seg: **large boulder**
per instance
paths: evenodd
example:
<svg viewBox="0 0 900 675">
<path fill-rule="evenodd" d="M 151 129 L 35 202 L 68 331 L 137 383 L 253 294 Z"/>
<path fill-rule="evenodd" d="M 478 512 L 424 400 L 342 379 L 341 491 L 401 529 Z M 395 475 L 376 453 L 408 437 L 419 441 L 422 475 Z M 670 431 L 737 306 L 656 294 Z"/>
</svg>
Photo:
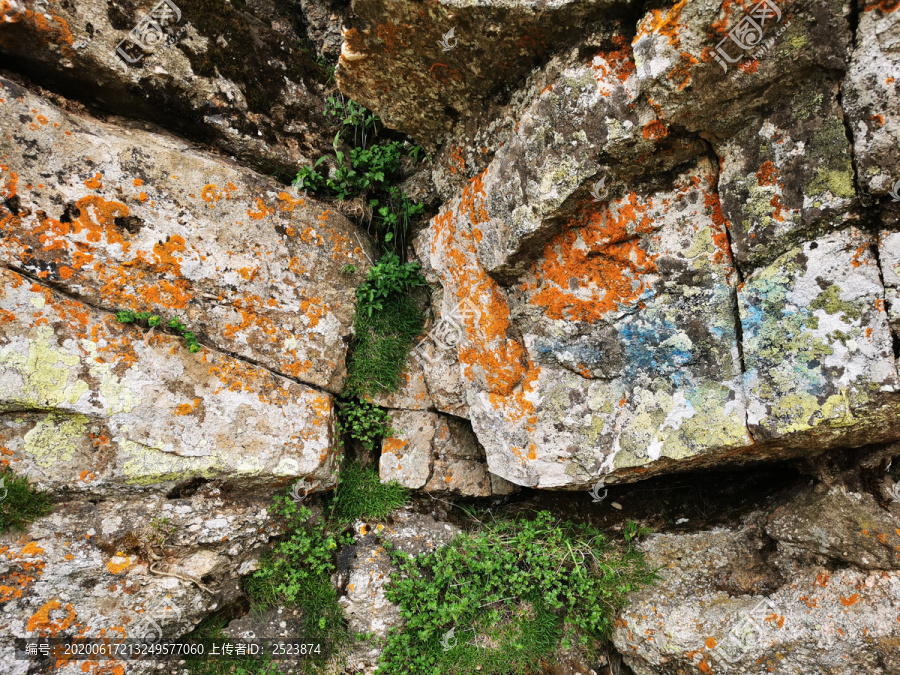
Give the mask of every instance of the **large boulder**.
<svg viewBox="0 0 900 675">
<path fill-rule="evenodd" d="M 352 5 L 353 18 L 346 30 L 336 76 L 341 90 L 381 115 L 387 124 L 434 148 L 458 120 L 468 118 L 480 110 L 484 100 L 521 79 L 536 65 L 545 60 L 555 46 L 577 40 L 589 28 L 611 23 L 611 18 L 630 5 L 629 0 L 593 0 L 587 3 L 558 0 L 543 4 L 493 0 L 476 3 L 441 0 L 424 4 L 407 0 L 353 0 Z"/>
<path fill-rule="evenodd" d="M 166 334 L 151 336 L 134 327 L 117 323 L 114 316 L 58 293 L 16 273 L 0 268 L 0 409 L 4 414 L 0 426 L 11 466 L 57 492 L 88 492 L 110 496 L 116 493 L 168 489 L 198 477 L 240 484 L 243 490 L 281 485 L 303 475 L 326 486 L 333 485 L 334 406 L 331 395 L 276 375 L 266 369 L 204 347 L 198 354 L 189 353 L 182 339 Z"/>
<path fill-rule="evenodd" d="M 333 133 L 324 129 L 321 116 L 326 71 L 316 63 L 293 11 L 275 0 L 257 0 L 247 3 L 200 0 L 149 0 L 109 3 L 104 0 L 59 1 L 7 0 L 0 10 L 0 54 L 43 85 L 115 113 L 153 120 L 179 130 L 200 141 L 213 143 L 267 174 L 277 171 L 292 177 L 298 164 L 312 162 L 329 149 Z"/>
<path fill-rule="evenodd" d="M 866 476 L 871 468 L 834 471 L 834 467 L 824 467 L 819 477 L 776 497 L 774 504 L 753 510 L 733 529 L 722 527 L 690 533 L 656 534 L 639 544 L 651 566 L 660 568 L 657 584 L 633 594 L 628 607 L 619 614 L 612 640 L 636 675 L 706 675 L 722 673 L 729 675 L 816 673 L 892 675 L 900 671 L 900 625 L 896 618 L 900 599 L 900 531 L 896 527 L 900 513 L 900 501 L 885 509 L 869 491 L 876 483 Z M 864 464 L 878 465 L 877 456 L 847 452 L 839 464 L 853 455 Z"/>
<path fill-rule="evenodd" d="M 650 10 L 640 21 L 632 46 L 641 88 L 665 123 L 700 132 L 711 138 L 725 138 L 745 125 L 749 116 L 777 102 L 820 70 L 841 72 L 846 69 L 852 37 L 848 20 L 849 4 L 839 0 L 762 0 L 752 3 L 734 3 L 727 0 L 680 0 L 662 8 Z"/>
<path fill-rule="evenodd" d="M 898 431 L 897 377 L 892 337 L 888 324 L 881 274 L 875 253 L 875 243 L 870 235 L 851 228 L 807 243 L 784 254 L 768 266 L 748 277 L 739 289 L 745 388 L 748 401 L 746 421 L 756 441 L 777 439 L 824 448 L 853 438 L 852 443 L 894 440 Z"/>
<path fill-rule="evenodd" d="M 65 290 L 92 305 L 112 311 L 128 309 L 178 315 L 203 343 L 284 375 L 338 393 L 345 378 L 345 355 L 355 302 L 352 285 L 368 271 L 368 258 L 357 230 L 341 215 L 309 199 L 287 192 L 272 181 L 209 154 L 193 151 L 189 144 L 169 136 L 115 126 L 64 112 L 9 80 L 0 80 L 0 111 L 7 131 L 0 140 L 3 164 L 0 170 L 0 262 L 21 273 Z M 359 268 L 355 278 L 340 273 L 347 263 Z"/>
<path fill-rule="evenodd" d="M 6 636 L 41 638 L 76 636 L 95 638 L 175 637 L 188 631 L 213 610 L 237 598 L 240 577 L 253 570 L 267 540 L 277 533 L 266 512 L 267 498 L 224 491 L 210 484 L 183 496 L 156 495 L 121 499 L 83 499 L 57 504 L 52 514 L 33 523 L 26 534 L 0 535 L 0 612 Z M 5 672 L 14 675 L 36 672 L 34 668 L 70 675 L 85 672 L 129 673 L 133 674 L 154 672 L 156 664 L 150 661 L 95 660 L 87 661 L 15 660 L 14 642 L 7 638 L 0 647 Z"/>
</svg>

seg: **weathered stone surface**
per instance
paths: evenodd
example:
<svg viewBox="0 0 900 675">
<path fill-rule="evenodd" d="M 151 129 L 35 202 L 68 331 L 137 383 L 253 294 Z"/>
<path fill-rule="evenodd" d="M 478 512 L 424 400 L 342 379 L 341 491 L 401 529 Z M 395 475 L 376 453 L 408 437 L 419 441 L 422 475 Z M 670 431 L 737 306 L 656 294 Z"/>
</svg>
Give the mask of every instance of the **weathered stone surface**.
<svg viewBox="0 0 900 675">
<path fill-rule="evenodd" d="M 884 569 L 900 569 L 900 542 L 893 536 L 897 523 L 870 494 L 850 492 L 839 485 L 828 489 L 808 490 L 777 509 L 771 514 L 765 527 L 767 534 L 776 540 L 865 570 Z"/>
<path fill-rule="evenodd" d="M 485 184 L 477 177 L 414 243 L 429 273 L 440 278 L 444 291 L 442 312 L 450 312 L 450 303 L 465 300 L 480 309 L 465 320 L 465 335 L 458 350 L 472 424 L 487 453 L 489 471 L 517 484 L 544 487 L 583 486 L 600 473 L 633 474 L 632 466 L 642 471 L 661 457 L 684 459 L 751 444 L 746 428 L 735 330 L 734 275 L 715 187 L 715 169 L 705 159 L 674 178 L 665 189 L 642 183 L 636 191 L 598 206 L 587 200 L 561 233 L 549 241 L 521 283 L 506 291 L 484 271 L 477 254 L 477 234 L 485 219 Z"/>
<path fill-rule="evenodd" d="M 885 298 L 889 321 L 894 337 L 900 337 L 900 232 L 882 232 L 879 236 L 878 245 L 880 268 L 884 285 Z"/>
<path fill-rule="evenodd" d="M 469 496 L 489 496 L 494 493 L 507 495 L 513 488 L 505 480 L 489 473 L 485 463 L 485 454 L 469 424 L 463 420 L 425 411 L 391 410 L 392 427 L 398 432 L 383 441 L 379 467 L 380 477 L 383 482 L 395 480 L 406 487 L 432 492 L 448 492 Z"/>
<path fill-rule="evenodd" d="M 641 90 L 653 104 L 663 122 L 717 137 L 728 136 L 746 123 L 748 117 L 762 106 L 775 103 L 808 78 L 816 68 L 844 71 L 852 38 L 847 21 L 848 5 L 840 0 L 801 0 L 790 3 L 768 0 L 768 4 L 724 2 L 720 0 L 681 0 L 665 8 L 651 10 L 640 22 L 632 44 Z M 720 44 L 726 55 L 718 57 L 727 65 L 727 72 L 715 59 Z M 727 36 L 736 28 L 734 35 L 740 43 Z M 762 26 L 762 34 L 749 21 Z"/>
<path fill-rule="evenodd" d="M 337 0 L 294 0 L 294 4 L 299 6 L 306 24 L 306 33 L 308 37 L 316 46 L 318 53 L 326 56 L 331 61 L 337 61 L 340 55 L 343 38 L 341 28 L 341 20 L 346 8 Z"/>
<path fill-rule="evenodd" d="M 432 447 L 437 430 L 438 418 L 436 414 L 420 411 L 390 410 L 391 425 L 396 431 L 392 437 L 383 440 L 378 474 L 383 482 L 395 480 L 404 487 L 415 489 L 423 487 L 429 478 L 432 458 Z"/>
<path fill-rule="evenodd" d="M 563 0 L 542 4 L 494 0 L 479 4 L 442 1 L 425 5 L 407 0 L 354 0 L 351 27 L 345 31 L 337 77 L 341 90 L 380 114 L 390 126 L 400 129 L 432 147 L 450 130 L 455 120 L 469 117 L 495 89 L 517 81 L 548 55 L 553 46 L 573 40 L 611 14 L 610 9 L 628 6 L 628 1 L 599 0 L 585 4 Z"/>
<path fill-rule="evenodd" d="M 388 408 L 394 408 L 410 410 L 425 410 L 433 407 L 426 383 L 421 361 L 411 357 L 407 362 L 405 370 L 401 375 L 400 387 L 397 392 L 389 393 L 382 393 L 372 396 L 371 400 L 377 405 Z"/>
<path fill-rule="evenodd" d="M 35 11 L 38 3 L 33 0 L 7 0 L 0 15 L 0 50 L 41 83 L 118 113 L 162 122 L 202 141 L 211 142 L 268 174 L 275 168 L 292 177 L 299 163 L 311 163 L 329 148 L 333 135 L 321 124 L 323 71 L 303 48 L 301 35 L 294 29 L 291 13 L 275 0 L 257 0 L 247 3 L 183 0 L 162 5 L 167 17 L 158 14 L 164 33 L 146 29 L 137 40 L 126 39 L 136 26 L 142 26 L 159 3 L 147 1 L 109 4 L 104 0 L 44 1 L 45 12 Z"/>
<path fill-rule="evenodd" d="M 869 194 L 879 196 L 898 191 L 894 187 L 900 179 L 900 154 L 896 151 L 900 140 L 900 95 L 897 90 L 896 80 L 900 66 L 900 16 L 897 2 L 868 2 L 860 12 L 855 44 L 848 72 L 843 84 L 843 109 L 849 120 L 854 139 L 853 149 L 860 186 Z"/>
<path fill-rule="evenodd" d="M 669 131 L 639 94 L 632 57 L 625 36 L 613 32 L 607 39 L 610 48 L 598 51 L 589 65 L 584 65 L 577 51 L 553 62 L 555 75 L 543 89 L 531 91 L 533 97 L 518 114 L 514 133 L 506 140 L 480 178 L 484 186 L 486 217 L 478 224 L 476 242 L 479 260 L 489 273 L 508 277 L 521 273 L 549 239 L 571 215 L 579 202 L 593 194 L 604 201 L 627 192 L 628 182 L 643 174 L 667 170 L 704 150 L 702 143 Z"/>
<path fill-rule="evenodd" d="M 188 631 L 212 609 L 236 597 L 239 577 L 253 570 L 264 543 L 276 532 L 265 510 L 269 499 L 224 492 L 209 484 L 190 497 L 167 499 L 161 495 L 141 498 L 67 502 L 56 506 L 52 514 L 32 524 L 26 534 L 0 534 L 0 617 L 6 637 L 133 637 L 162 635 L 171 639 Z M 81 673 L 83 664 L 95 672 L 142 673 L 153 671 L 153 662 L 126 663 L 111 660 L 94 663 L 81 661 L 57 664 L 61 673 Z M 34 671 L 35 661 L 15 660 L 12 640 L 6 639 L 0 647 L 5 672 L 18 675 Z M 205 591 L 189 579 L 202 583 Z"/>
<path fill-rule="evenodd" d="M 751 275 L 739 290 L 745 387 L 748 399 L 748 424 L 757 442 L 813 430 L 820 444 L 840 437 L 843 431 L 865 428 L 885 440 L 896 434 L 897 402 L 885 394 L 896 391 L 898 382 L 880 275 L 870 236 L 852 228 L 808 243 L 781 256 L 769 266 Z M 867 442 L 877 441 L 874 435 Z"/>
<path fill-rule="evenodd" d="M 811 239 L 856 216 L 851 211 L 856 195 L 850 147 L 837 98 L 837 85 L 818 75 L 786 99 L 771 114 L 753 119 L 746 127 L 717 146 L 715 151 L 722 159 L 719 187 L 723 213 L 728 221 L 733 254 L 738 264 L 747 271 L 773 259 L 804 240 Z"/>
<path fill-rule="evenodd" d="M 4 413 L 0 430 L 14 469 L 31 472 L 39 484 L 57 491 L 86 491 L 105 494 L 172 487 L 172 483 L 199 477 L 239 482 L 243 489 L 281 484 L 292 477 L 307 476 L 327 487 L 332 484 L 334 408 L 330 395 L 278 376 L 269 371 L 205 348 L 195 355 L 188 352 L 182 339 L 166 334 L 149 335 L 132 326 L 117 323 L 113 316 L 61 295 L 8 270 L 0 269 L 0 409 Z"/>
<path fill-rule="evenodd" d="M 0 108 L 7 132 L 0 139 L 0 198 L 0 261 L 24 273 L 58 285 L 90 303 L 111 310 L 130 309 L 179 316 L 202 343 L 236 354 L 288 376 L 338 393 L 345 379 L 345 341 L 350 335 L 355 296 L 339 273 L 344 264 L 355 264 L 363 275 L 369 267 L 358 232 L 344 217 L 308 199 L 298 198 L 256 174 L 208 155 L 190 151 L 189 145 L 172 137 L 119 128 L 62 112 L 9 81 L 2 81 Z"/>
<path fill-rule="evenodd" d="M 900 571 L 865 571 L 852 568 L 829 569 L 823 562 L 809 561 L 801 555 L 780 549 L 769 557 L 770 575 L 780 574 L 784 581 L 775 591 L 763 595 L 750 591 L 732 595 L 720 588 L 723 570 L 746 566 L 747 560 L 758 557 L 760 543 L 751 524 L 743 531 L 716 530 L 686 535 L 655 535 L 642 545 L 652 566 L 658 566 L 661 579 L 655 586 L 634 594 L 628 608 L 620 613 L 613 636 L 614 644 L 637 675 L 734 673 L 744 675 L 766 672 L 782 675 L 802 673 L 856 674 L 860 672 L 889 675 L 898 671 L 897 646 L 900 635 L 896 607 L 900 600 Z M 887 532 L 895 544 L 900 544 L 897 533 Z"/>
</svg>

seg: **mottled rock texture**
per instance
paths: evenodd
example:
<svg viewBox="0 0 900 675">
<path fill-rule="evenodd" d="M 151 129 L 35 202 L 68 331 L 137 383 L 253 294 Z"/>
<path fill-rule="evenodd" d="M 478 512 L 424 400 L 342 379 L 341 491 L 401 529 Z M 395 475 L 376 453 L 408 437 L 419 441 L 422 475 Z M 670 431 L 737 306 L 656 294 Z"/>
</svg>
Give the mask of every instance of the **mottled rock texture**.
<svg viewBox="0 0 900 675">
<path fill-rule="evenodd" d="M 400 431 L 380 448 L 379 474 L 439 499 L 504 495 L 517 486 L 571 491 L 685 470 L 818 455 L 837 449 L 850 464 L 861 445 L 900 440 L 900 100 L 900 5 L 897 1 L 767 0 L 568 1 L 370 0 L 124 1 L 0 0 L 0 54 L 13 74 L 0 80 L 0 458 L 56 495 L 57 511 L 0 545 L 0 610 L 11 633 L 128 631 L 153 597 L 170 599 L 159 619 L 173 636 L 232 595 L 231 581 L 252 570 L 270 526 L 261 508 L 273 491 L 302 476 L 322 490 L 334 485 L 334 397 L 344 386 L 356 288 L 377 256 L 362 230 L 320 200 L 285 189 L 266 174 L 286 175 L 326 153 L 335 134 L 321 115 L 329 74 L 312 56 L 339 57 L 336 88 L 427 148 L 433 159 L 404 183 L 434 210 L 414 232 L 413 249 L 432 288 L 430 317 L 397 392 L 374 397 Z M 642 546 L 663 577 L 620 615 L 613 642 L 637 675 L 747 673 L 896 675 L 898 664 L 898 489 L 881 459 L 847 481 L 837 471 L 759 508 L 736 528 L 656 535 Z M 367 523 L 356 523 L 357 548 L 343 550 L 336 580 L 352 629 L 382 635 L 399 620 L 383 591 L 391 567 Z M 406 510 L 378 527 L 406 544 L 445 540 L 452 527 Z M 124 309 L 180 316 L 203 347 L 194 355 L 172 331 L 117 323 L 113 312 Z M 127 525 L 168 513 L 177 527 L 164 544 Z M 346 668 L 371 672 L 378 654 L 367 648 L 354 653 Z M 163 24 L 161 33 L 148 29 L 151 12 Z"/>
<path fill-rule="evenodd" d="M 48 637 L 75 635 L 87 637 L 135 637 L 184 634 L 216 607 L 239 595 L 238 578 L 252 570 L 265 542 L 276 532 L 266 512 L 267 499 L 224 492 L 206 485 L 191 496 L 168 499 L 162 495 L 104 500 L 96 503 L 81 499 L 57 505 L 53 514 L 34 523 L 26 534 L 0 535 L 0 617 L 5 635 Z M 23 675 L 38 666 L 43 672 L 152 673 L 153 662 L 123 663 L 116 661 L 74 661 L 57 663 L 15 660 L 12 640 L 5 640 L 0 649 L 4 673 Z"/>
<path fill-rule="evenodd" d="M 900 499 L 881 501 L 879 482 L 890 493 L 893 481 L 882 476 L 886 458 L 897 455 L 897 445 L 845 451 L 817 464 L 810 475 L 785 492 L 761 503 L 733 526 L 691 532 L 653 535 L 640 545 L 662 577 L 655 587 L 635 594 L 629 607 L 620 614 L 612 640 L 637 675 L 688 674 L 810 673 L 836 675 L 864 672 L 891 675 L 900 669 L 897 611 L 900 600 L 900 528 Z"/>
<path fill-rule="evenodd" d="M 267 174 L 277 171 L 291 177 L 298 163 L 313 161 L 329 148 L 333 134 L 324 131 L 321 116 L 323 86 L 328 75 L 316 63 L 302 23 L 286 3 L 270 0 L 227 2 L 204 0 L 107 2 L 103 0 L 4 0 L 0 14 L 0 52 L 8 62 L 43 83 L 105 110 L 160 122 L 204 142 L 212 143 Z"/>
<path fill-rule="evenodd" d="M 355 264 L 363 274 L 369 266 L 360 235 L 343 216 L 320 204 L 291 193 L 270 180 L 214 156 L 189 151 L 189 146 L 175 137 L 116 127 L 65 113 L 7 80 L 2 82 L 0 109 L 7 133 L 0 139 L 4 204 L 0 205 L 0 261 L 24 274 L 62 288 L 89 303 L 108 310 L 151 311 L 180 316 L 201 341 L 277 372 L 338 393 L 345 377 L 345 340 L 350 334 L 355 296 L 339 272 L 345 264 Z"/>
</svg>

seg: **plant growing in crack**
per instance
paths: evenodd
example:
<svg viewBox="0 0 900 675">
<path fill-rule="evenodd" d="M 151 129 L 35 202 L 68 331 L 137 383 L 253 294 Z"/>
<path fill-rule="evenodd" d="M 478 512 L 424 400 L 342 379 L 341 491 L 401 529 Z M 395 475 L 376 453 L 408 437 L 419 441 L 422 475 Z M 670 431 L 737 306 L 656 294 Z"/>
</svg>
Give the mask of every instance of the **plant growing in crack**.
<svg viewBox="0 0 900 675">
<path fill-rule="evenodd" d="M 137 312 L 130 310 L 120 310 L 115 313 L 116 320 L 120 323 L 135 323 L 140 324 L 145 323 L 150 329 L 144 339 L 146 344 L 156 328 L 163 325 L 163 320 L 160 315 L 149 312 Z M 198 353 L 201 348 L 195 334 L 187 329 L 184 323 L 176 316 L 165 322 L 165 326 L 180 335 L 185 340 L 189 353 Z"/>
</svg>

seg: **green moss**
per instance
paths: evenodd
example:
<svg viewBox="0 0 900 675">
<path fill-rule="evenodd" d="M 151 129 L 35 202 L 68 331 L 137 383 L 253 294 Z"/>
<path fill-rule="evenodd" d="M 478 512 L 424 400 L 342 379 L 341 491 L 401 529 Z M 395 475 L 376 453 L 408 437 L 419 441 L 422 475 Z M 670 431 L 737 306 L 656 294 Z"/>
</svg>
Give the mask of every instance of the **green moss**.
<svg viewBox="0 0 900 675">
<path fill-rule="evenodd" d="M 342 521 L 353 521 L 359 519 L 384 519 L 394 510 L 403 506 L 409 500 L 409 492 L 395 481 L 381 484 L 377 470 L 367 468 L 356 462 L 349 461 L 341 468 L 340 481 L 335 492 L 333 504 L 333 513 Z"/>
</svg>

